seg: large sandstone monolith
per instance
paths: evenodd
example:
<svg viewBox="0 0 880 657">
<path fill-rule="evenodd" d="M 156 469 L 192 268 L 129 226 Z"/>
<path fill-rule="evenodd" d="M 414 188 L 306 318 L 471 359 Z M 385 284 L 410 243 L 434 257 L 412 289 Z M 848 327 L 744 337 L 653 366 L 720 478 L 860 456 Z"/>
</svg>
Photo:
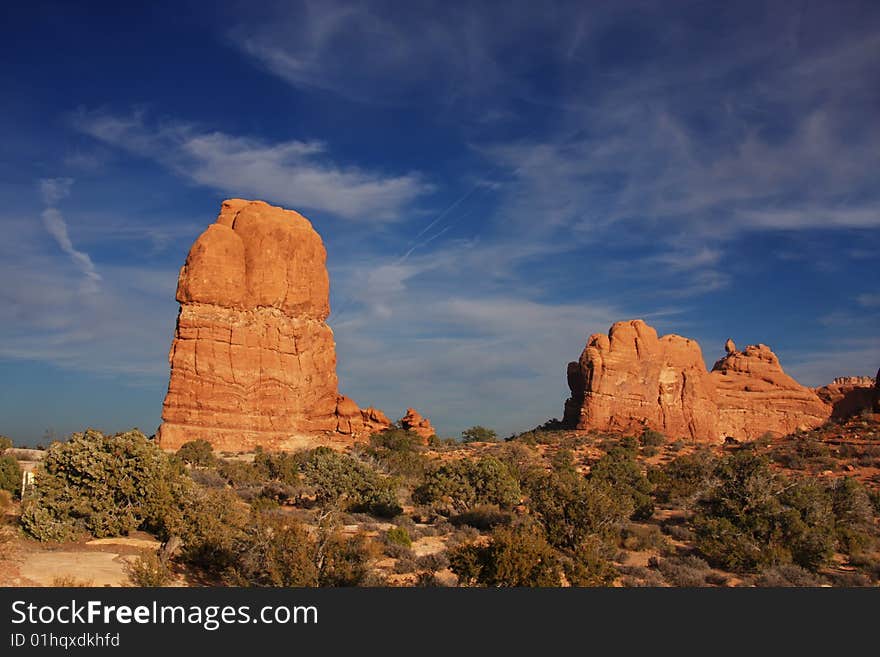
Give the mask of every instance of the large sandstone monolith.
<svg viewBox="0 0 880 657">
<path fill-rule="evenodd" d="M 195 240 L 179 276 L 177 298 L 181 305 L 170 355 L 171 373 L 158 439 L 161 447 L 174 450 L 188 440 L 207 439 L 217 450 L 248 451 L 259 445 L 271 449 L 290 449 L 342 440 L 391 425 L 382 413 L 372 409 L 360 410 L 352 401 L 338 393 L 334 336 L 325 321 L 329 313 L 329 283 L 323 241 L 306 218 L 297 213 L 257 201 L 226 200 L 216 221 Z"/>
<path fill-rule="evenodd" d="M 722 436 L 731 436 L 738 439 L 754 439 L 766 433 L 787 434 L 799 429 L 807 429 L 819 426 L 828 420 L 831 414 L 831 406 L 823 402 L 812 390 L 801 385 L 784 372 L 777 357 L 767 345 L 748 345 L 743 351 L 733 351 L 714 364 L 710 376 L 715 386 L 718 409 L 718 428 Z"/>
<path fill-rule="evenodd" d="M 861 376 L 837 377 L 830 384 L 814 389 L 817 395 L 824 403 L 832 405 L 832 418 L 847 418 L 866 410 L 871 411 L 876 393 L 876 382 L 873 377 Z"/>
<path fill-rule="evenodd" d="M 568 380 L 571 396 L 565 405 L 564 423 L 572 428 L 638 432 L 644 427 L 658 430 L 669 436 L 704 441 L 718 441 L 714 393 L 699 346 L 695 341 L 676 335 L 668 335 L 658 338 L 656 331 L 641 320 L 614 323 L 607 335 L 595 334 L 590 337 L 579 361 L 568 364 Z"/>
</svg>

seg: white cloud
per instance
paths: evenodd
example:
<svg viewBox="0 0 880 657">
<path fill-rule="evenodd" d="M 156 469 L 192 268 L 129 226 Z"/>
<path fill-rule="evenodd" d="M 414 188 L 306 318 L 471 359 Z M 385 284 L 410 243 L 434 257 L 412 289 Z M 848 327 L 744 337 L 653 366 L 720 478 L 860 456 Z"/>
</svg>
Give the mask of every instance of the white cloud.
<svg viewBox="0 0 880 657">
<path fill-rule="evenodd" d="M 205 131 L 184 122 L 174 121 L 148 126 L 140 113 L 126 116 L 82 112 L 74 123 L 83 132 L 104 142 L 158 162 L 185 178 L 221 191 L 228 196 L 255 197 L 294 208 L 325 211 L 349 220 L 368 223 L 400 220 L 406 208 L 433 188 L 418 173 L 386 174 L 353 166 L 343 166 L 331 161 L 325 144 L 315 141 L 290 141 L 270 143 L 251 138 Z"/>
<path fill-rule="evenodd" d="M 70 238 L 67 225 L 60 211 L 56 206 L 59 201 L 69 195 L 73 180 L 68 178 L 41 179 L 41 190 L 46 207 L 41 214 L 44 225 L 61 249 L 67 254 L 80 270 L 85 277 L 82 289 L 89 293 L 96 292 L 98 283 L 102 278 L 88 254 L 75 248 Z"/>
</svg>

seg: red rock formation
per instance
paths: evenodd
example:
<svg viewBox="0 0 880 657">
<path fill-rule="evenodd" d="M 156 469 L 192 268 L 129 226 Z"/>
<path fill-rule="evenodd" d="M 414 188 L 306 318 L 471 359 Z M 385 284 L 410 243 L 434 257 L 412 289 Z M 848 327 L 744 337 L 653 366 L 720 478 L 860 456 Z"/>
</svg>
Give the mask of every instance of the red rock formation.
<svg viewBox="0 0 880 657">
<path fill-rule="evenodd" d="M 337 440 L 391 425 L 385 416 L 371 408 L 363 411 L 337 391 L 336 360 L 333 333 L 325 321 L 329 313 L 329 283 L 323 242 L 306 217 L 259 201 L 225 200 L 216 223 L 209 226 L 195 242 L 180 273 L 177 294 L 181 307 L 170 355 L 171 373 L 158 440 L 164 449 L 176 449 L 185 441 L 203 438 L 220 450 L 247 451 L 258 445 L 272 449 L 291 449 Z"/>
<path fill-rule="evenodd" d="M 436 435 L 436 432 L 428 419 L 423 417 L 414 408 L 408 408 L 404 416 L 400 419 L 398 423 L 401 428 L 412 432 L 422 437 L 427 442 L 428 439 Z"/>
<path fill-rule="evenodd" d="M 615 323 L 607 336 L 600 334 L 591 336 L 579 360 L 568 365 L 568 382 L 572 393 L 565 406 L 564 424 L 572 428 L 608 430 L 638 433 L 644 426 L 660 431 L 670 437 L 716 442 L 728 436 L 749 441 L 767 432 L 785 434 L 802 427 L 815 427 L 827 421 L 832 407 L 784 373 L 775 354 L 766 345 L 752 345 L 739 352 L 731 339 L 724 344 L 727 355 L 716 363 L 711 372 L 706 371 L 699 346 L 695 341 L 670 334 L 658 339 L 655 330 L 640 320 Z"/>
<path fill-rule="evenodd" d="M 714 393 L 699 346 L 695 341 L 676 335 L 668 335 L 658 338 L 656 331 L 641 320 L 614 323 L 608 335 L 596 334 L 591 336 L 579 360 L 568 365 L 568 382 L 572 394 L 565 406 L 564 424 L 574 428 L 638 432 L 646 426 L 672 436 L 707 441 L 718 441 Z"/>
<path fill-rule="evenodd" d="M 817 396 L 824 402 L 832 406 L 832 418 L 843 418 L 850 417 L 866 409 L 871 409 L 875 398 L 876 382 L 873 377 L 839 377 L 834 379 L 832 383 L 815 389 Z"/>
<path fill-rule="evenodd" d="M 765 433 L 787 434 L 800 428 L 811 428 L 822 425 L 831 416 L 831 406 L 825 403 L 811 390 L 801 385 L 784 372 L 777 357 L 767 345 L 748 345 L 742 352 L 734 351 L 715 363 L 710 375 L 716 387 L 718 410 L 718 428 L 722 436 L 730 436 L 741 439 L 753 439 Z"/>
</svg>

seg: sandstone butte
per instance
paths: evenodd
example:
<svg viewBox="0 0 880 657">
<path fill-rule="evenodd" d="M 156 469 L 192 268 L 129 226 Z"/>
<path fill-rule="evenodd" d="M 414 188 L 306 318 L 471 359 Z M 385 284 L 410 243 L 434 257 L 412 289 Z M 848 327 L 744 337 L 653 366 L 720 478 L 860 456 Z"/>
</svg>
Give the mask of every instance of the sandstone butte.
<svg viewBox="0 0 880 657">
<path fill-rule="evenodd" d="M 219 217 L 196 239 L 179 274 L 177 293 L 180 309 L 169 357 L 171 372 L 157 441 L 163 449 L 176 449 L 187 440 L 206 439 L 218 450 L 248 451 L 259 445 L 268 449 L 292 449 L 345 442 L 392 426 L 381 410 L 362 408 L 338 392 L 334 335 L 325 321 L 329 314 L 329 281 L 324 243 L 309 221 L 299 213 L 255 201 L 232 199 L 223 202 Z"/>
<path fill-rule="evenodd" d="M 775 354 L 765 345 L 749 345 L 740 352 L 729 338 L 725 346 L 726 354 L 707 372 L 698 342 L 676 335 L 658 337 L 656 331 L 640 319 L 615 323 L 607 335 L 595 334 L 590 337 L 579 360 L 568 364 L 568 383 L 572 395 L 565 403 L 564 424 L 570 428 L 638 432 L 646 427 L 662 432 L 670 437 L 717 443 L 727 437 L 749 441 L 766 433 L 786 434 L 798 429 L 816 427 L 826 422 L 847 394 L 848 384 L 840 383 L 836 389 L 820 396 L 785 374 Z"/>
</svg>

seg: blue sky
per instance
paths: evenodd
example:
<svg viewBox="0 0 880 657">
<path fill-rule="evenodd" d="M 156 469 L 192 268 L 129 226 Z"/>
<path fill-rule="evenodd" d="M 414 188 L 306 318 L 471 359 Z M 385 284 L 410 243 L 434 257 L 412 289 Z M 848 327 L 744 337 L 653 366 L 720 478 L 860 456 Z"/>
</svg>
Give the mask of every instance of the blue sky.
<svg viewBox="0 0 880 657">
<path fill-rule="evenodd" d="M 258 198 L 299 210 L 311 219 L 327 245 L 341 390 L 362 405 L 376 405 L 395 418 L 414 405 L 446 436 L 479 422 L 508 435 L 562 414 L 566 363 L 577 358 L 589 333 L 605 331 L 614 320 L 643 317 L 660 330 L 699 339 L 708 365 L 721 355 L 724 339 L 771 344 L 789 373 L 811 386 L 841 375 L 873 375 L 880 364 L 880 8 L 873 2 L 373 3 L 111 3 L 31 3 L 3 7 L 0 125 L 0 277 L 0 432 L 25 443 L 91 426 L 113 431 L 136 425 L 151 434 L 159 424 L 177 305 L 174 299 L 177 272 L 193 240 L 214 218 L 224 197 Z"/>
</svg>

